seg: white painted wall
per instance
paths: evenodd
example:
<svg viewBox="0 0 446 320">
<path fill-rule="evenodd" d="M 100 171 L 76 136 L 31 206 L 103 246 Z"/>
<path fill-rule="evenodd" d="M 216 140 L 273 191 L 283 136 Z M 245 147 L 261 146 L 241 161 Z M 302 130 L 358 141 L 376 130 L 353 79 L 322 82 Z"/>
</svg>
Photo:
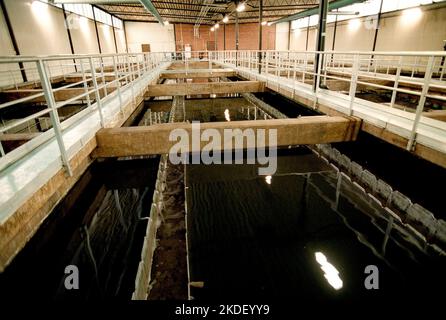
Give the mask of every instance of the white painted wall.
<svg viewBox="0 0 446 320">
<path fill-rule="evenodd" d="M 6 7 L 20 52 L 23 55 L 65 54 L 71 53 L 68 37 L 65 26 L 63 12 L 59 9 L 41 2 L 37 1 L 32 4 L 33 0 L 5 0 Z"/>
<path fill-rule="evenodd" d="M 18 64 L 0 64 L 0 86 L 7 85 L 13 83 L 17 83 L 22 82 L 22 78 L 20 73 Z M 12 42 L 10 38 L 9 34 L 3 13 L 0 10 L 0 56 L 15 55 L 15 53 Z"/>
<path fill-rule="evenodd" d="M 107 53 L 116 53 L 116 49 L 114 39 L 113 33 L 113 29 L 111 26 L 97 22 L 99 38 L 101 47 L 101 49 L 102 53 L 106 54 Z"/>
<path fill-rule="evenodd" d="M 129 52 L 141 52 L 141 44 L 150 44 L 152 52 L 175 51 L 175 38 L 173 25 L 164 26 L 158 23 L 134 22 L 125 22 L 125 28 L 128 42 Z"/>
<path fill-rule="evenodd" d="M 292 30 L 291 41 L 290 46 L 290 50 L 295 51 L 305 51 L 306 49 L 306 44 L 307 30 L 305 29 L 294 29 L 296 30 Z"/>
<path fill-rule="evenodd" d="M 408 19 L 400 12 L 383 20 L 382 27 L 379 31 L 376 46 L 376 51 L 404 51 L 408 50 L 421 51 L 428 51 L 443 50 L 443 40 L 446 40 L 446 7 L 432 10 L 424 10 L 422 15 L 418 18 L 414 17 Z"/>
<path fill-rule="evenodd" d="M 71 54 L 71 51 L 67 29 L 70 29 L 74 52 L 76 54 L 94 54 L 99 53 L 98 39 L 96 33 L 94 21 L 76 14 L 67 12 L 67 21 L 65 21 L 63 10 L 39 1 L 25 0 L 5 0 L 5 5 L 14 33 L 20 54 L 29 55 Z M 98 32 L 102 53 L 116 53 L 115 40 L 112 27 L 98 22 Z M 0 55 L 15 55 L 12 43 L 2 11 L 0 9 Z M 21 82 L 22 78 L 17 64 L 0 65 L 0 84 L 4 85 L 16 82 Z M 54 76 L 75 70 L 71 65 L 71 61 L 67 61 L 65 65 L 61 66 L 60 62 L 50 64 L 50 75 Z M 115 28 L 116 40 L 118 52 L 126 52 L 126 48 L 124 30 Z M 37 71 L 34 63 L 26 63 L 25 67 L 28 80 L 38 79 Z M 9 69 L 13 72 L 1 72 Z"/>
<path fill-rule="evenodd" d="M 119 29 L 115 28 L 116 41 L 117 43 L 118 51 L 119 53 L 123 53 L 126 52 L 126 45 L 125 34 L 123 29 Z"/>
<path fill-rule="evenodd" d="M 375 34 L 375 29 L 366 29 L 363 19 L 357 20 L 350 20 L 338 22 L 336 34 L 335 45 L 335 50 L 345 51 L 352 50 L 367 51 L 371 51 L 373 47 L 374 36 Z M 354 21 L 360 21 L 358 22 L 352 22 Z"/>
<path fill-rule="evenodd" d="M 389 12 L 382 15 L 381 24 L 378 34 L 375 51 L 430 51 L 443 50 L 443 40 L 446 40 L 446 6 L 422 6 L 422 15 L 418 18 L 404 16 L 404 11 Z M 352 20 L 341 21 L 337 23 L 335 43 L 335 50 L 348 51 L 370 51 L 373 47 L 375 29 L 366 27 L 367 23 L 366 18 L 354 19 L 360 22 L 355 24 Z M 293 31 L 291 39 L 291 50 L 300 51 L 305 50 L 307 29 L 303 28 L 300 32 L 295 30 Z M 331 50 L 333 41 L 334 22 L 327 25 L 326 40 L 326 50 Z M 316 39 L 316 27 L 310 27 L 308 42 L 308 50 L 314 50 Z M 277 37 L 284 37 L 284 35 L 277 33 Z"/>
<path fill-rule="evenodd" d="M 23 0 L 5 0 L 5 5 L 15 36 L 20 54 L 25 55 L 69 54 L 71 53 L 68 36 L 65 25 L 65 21 L 62 10 L 39 1 Z M 49 70 L 50 76 L 57 76 L 64 72 L 74 71 L 74 67 L 61 66 L 59 63 L 49 63 Z M 38 79 L 38 73 L 34 63 L 26 63 L 25 67 L 28 80 Z"/>
<path fill-rule="evenodd" d="M 284 22 L 276 25 L 276 37 L 275 50 L 285 51 L 288 50 L 289 32 L 289 24 L 288 22 Z"/>
<path fill-rule="evenodd" d="M 70 14 L 70 18 L 73 19 L 73 23 L 70 26 L 70 31 L 72 39 L 75 54 L 95 54 L 99 53 L 99 49 L 95 29 L 94 21 L 85 17 L 80 17 L 74 14 Z"/>
</svg>

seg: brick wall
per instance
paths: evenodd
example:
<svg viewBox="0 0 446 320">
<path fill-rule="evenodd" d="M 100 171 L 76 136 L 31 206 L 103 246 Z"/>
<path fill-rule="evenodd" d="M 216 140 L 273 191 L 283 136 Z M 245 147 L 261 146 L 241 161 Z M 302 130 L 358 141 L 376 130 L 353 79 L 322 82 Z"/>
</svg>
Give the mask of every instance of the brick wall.
<svg viewBox="0 0 446 320">
<path fill-rule="evenodd" d="M 175 32 L 177 48 L 179 51 L 183 43 L 184 44 L 190 44 L 193 51 L 197 51 L 206 50 L 207 42 L 217 40 L 217 50 L 224 50 L 224 40 L 226 50 L 235 50 L 235 24 L 221 25 L 217 32 L 210 32 L 211 25 L 201 25 L 199 31 L 199 38 L 194 37 L 193 28 L 194 24 L 175 24 Z M 258 24 L 256 23 L 239 24 L 239 50 L 258 50 Z M 262 49 L 275 50 L 276 32 L 276 26 L 264 26 L 262 36 Z"/>
</svg>

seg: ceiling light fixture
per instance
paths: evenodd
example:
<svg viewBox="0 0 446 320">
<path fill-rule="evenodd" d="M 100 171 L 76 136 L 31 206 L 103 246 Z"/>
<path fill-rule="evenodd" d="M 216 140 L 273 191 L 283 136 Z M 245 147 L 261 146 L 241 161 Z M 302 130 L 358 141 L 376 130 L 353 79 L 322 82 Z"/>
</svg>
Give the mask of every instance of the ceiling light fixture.
<svg viewBox="0 0 446 320">
<path fill-rule="evenodd" d="M 229 21 L 229 17 L 227 16 L 225 16 L 222 21 L 223 23 L 227 23 Z"/>
<path fill-rule="evenodd" d="M 241 12 L 245 10 L 246 8 L 245 3 L 241 3 L 237 6 L 236 10 L 237 12 Z"/>
</svg>

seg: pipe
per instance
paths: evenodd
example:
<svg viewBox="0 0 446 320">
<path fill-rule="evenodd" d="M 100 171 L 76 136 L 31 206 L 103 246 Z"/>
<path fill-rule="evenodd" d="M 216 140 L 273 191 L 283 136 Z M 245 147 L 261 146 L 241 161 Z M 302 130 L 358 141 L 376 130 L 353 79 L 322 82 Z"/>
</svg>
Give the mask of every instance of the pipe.
<svg viewBox="0 0 446 320">
<path fill-rule="evenodd" d="M 300 12 L 296 14 L 284 17 L 272 22 L 272 24 L 276 24 L 278 23 L 291 21 L 306 17 L 313 15 L 318 14 L 319 9 L 320 8 L 317 7 L 303 11 Z M 337 1 L 330 2 L 328 6 L 328 11 L 333 10 L 350 5 L 357 3 L 360 3 L 366 1 L 364 0 L 335 0 Z"/>
<path fill-rule="evenodd" d="M 154 17 L 158 20 L 158 22 L 164 25 L 164 22 L 158 11 L 153 4 L 151 0 L 139 0 L 139 1 L 148 11 L 152 13 Z"/>
</svg>

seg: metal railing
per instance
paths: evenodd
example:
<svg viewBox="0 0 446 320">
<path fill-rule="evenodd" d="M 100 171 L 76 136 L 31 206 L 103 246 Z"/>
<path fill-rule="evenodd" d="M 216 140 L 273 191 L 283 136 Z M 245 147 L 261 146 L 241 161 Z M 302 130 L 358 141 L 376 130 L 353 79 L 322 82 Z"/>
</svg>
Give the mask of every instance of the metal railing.
<svg viewBox="0 0 446 320">
<path fill-rule="evenodd" d="M 72 125 L 76 117 L 92 112 L 99 113 L 101 126 L 106 126 L 107 118 L 102 106 L 110 99 L 118 97 L 122 108 L 122 90 L 131 89 L 133 100 L 136 94 L 133 89 L 135 81 L 164 62 L 182 62 L 186 71 L 196 68 L 211 69 L 217 64 L 236 69 L 240 74 L 263 81 L 277 91 L 286 90 L 291 92 L 293 97 L 299 94 L 311 98 L 316 108 L 317 102 L 325 99 L 338 104 L 335 109 L 349 115 L 353 115 L 396 131 L 408 139 L 407 149 L 411 151 L 418 140 L 437 150 L 446 152 L 446 123 L 430 117 L 424 112 L 441 108 L 446 102 L 445 52 L 329 52 L 255 51 L 215 51 L 93 55 L 69 55 L 38 57 L 0 57 L 0 82 L 3 86 L 0 97 L 18 93 L 18 98 L 0 101 L 0 113 L 2 120 L 0 127 L 0 171 L 52 137 L 56 136 L 64 165 L 70 170 L 62 135 L 65 130 Z M 13 134 L 22 132 L 37 133 L 30 141 L 13 150 L 5 150 L 1 140 L 2 134 Z M 23 109 L 32 102 L 39 107 L 36 112 L 27 112 L 17 119 L 7 119 L 8 111 Z M 64 109 L 74 105 L 83 106 L 65 116 Z M 27 82 L 20 81 L 23 72 L 26 76 Z M 429 140 L 419 134 L 430 134 Z M 192 64 L 200 60 L 202 65 Z M 376 94 L 366 95 L 371 91 Z"/>
<path fill-rule="evenodd" d="M 210 53 L 209 59 L 227 67 L 233 68 L 250 78 L 266 81 L 267 85 L 278 91 L 289 90 L 294 98 L 295 94 L 304 93 L 312 99 L 315 107 L 320 98 L 329 96 L 337 99 L 340 105 L 337 110 L 349 115 L 355 115 L 372 122 L 380 121 L 382 126 L 389 124 L 404 131 L 398 133 L 408 139 L 407 150 L 412 150 L 417 140 L 417 133 L 430 131 L 439 140 L 429 146 L 446 153 L 446 122 L 435 119 L 427 112 L 438 109 L 443 110 L 446 100 L 446 52 L 334 52 L 252 51 L 217 51 Z M 374 119 L 373 113 L 379 118 Z M 318 67 L 314 65 L 318 60 Z"/>
<path fill-rule="evenodd" d="M 2 120 L 0 127 L 0 171 L 50 139 L 56 136 L 63 164 L 71 176 L 71 170 L 63 137 L 63 132 L 73 125 L 75 121 L 92 112 L 98 113 L 101 127 L 105 127 L 109 119 L 103 109 L 103 105 L 110 99 L 118 98 L 121 112 L 123 105 L 122 91 L 130 90 L 133 101 L 140 92 L 135 92 L 134 83 L 146 73 L 159 66 L 162 62 L 171 61 L 173 55 L 164 53 L 141 53 L 135 54 L 75 55 L 65 55 L 38 57 L 0 57 L 0 82 L 4 85 L 0 93 L 0 113 Z M 6 136 L 10 137 L 22 132 L 33 133 L 32 138 L 24 144 L 11 150 L 5 150 L 2 143 L 1 138 Z M 23 72 L 29 81 L 25 82 L 16 80 Z M 67 116 L 63 116 L 67 109 L 71 109 Z M 13 117 L 6 121 L 6 117 Z M 24 65 L 21 70 L 19 65 Z"/>
</svg>

